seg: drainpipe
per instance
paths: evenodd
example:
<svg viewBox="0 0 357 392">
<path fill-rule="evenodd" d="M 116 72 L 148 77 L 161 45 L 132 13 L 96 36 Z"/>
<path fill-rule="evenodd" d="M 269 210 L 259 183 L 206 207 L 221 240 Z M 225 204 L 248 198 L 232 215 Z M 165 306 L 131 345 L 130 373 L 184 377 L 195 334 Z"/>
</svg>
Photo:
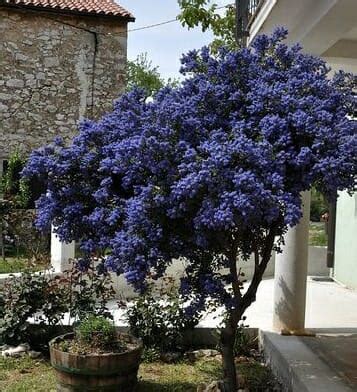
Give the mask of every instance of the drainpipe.
<svg viewBox="0 0 357 392">
<path fill-rule="evenodd" d="M 235 2 L 236 18 L 236 40 L 238 45 L 243 44 L 242 46 L 246 46 L 248 34 L 247 30 L 249 13 L 249 1 L 251 0 L 236 0 Z"/>
<path fill-rule="evenodd" d="M 334 268 L 334 263 L 335 243 L 336 221 L 337 196 L 334 201 L 330 203 L 329 204 L 328 230 L 327 251 L 327 267 L 330 268 Z"/>
</svg>

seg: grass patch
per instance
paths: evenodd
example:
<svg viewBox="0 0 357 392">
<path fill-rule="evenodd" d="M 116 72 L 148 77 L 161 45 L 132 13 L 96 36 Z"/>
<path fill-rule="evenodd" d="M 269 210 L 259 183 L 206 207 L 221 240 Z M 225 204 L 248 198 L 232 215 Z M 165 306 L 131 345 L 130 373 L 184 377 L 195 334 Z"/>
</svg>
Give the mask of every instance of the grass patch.
<svg viewBox="0 0 357 392">
<path fill-rule="evenodd" d="M 221 366 L 219 361 L 215 360 L 209 360 L 205 362 L 201 361 L 194 364 L 182 363 L 175 364 L 153 363 L 145 363 L 141 364 L 139 374 L 139 383 L 138 392 L 195 392 L 199 383 L 219 379 L 221 376 Z M 25 357 L 16 359 L 10 358 L 0 358 L 0 391 L 5 392 L 55 392 L 56 388 L 55 375 L 48 361 L 42 360 L 32 360 Z"/>
<path fill-rule="evenodd" d="M 244 387 L 248 387 L 250 392 L 263 392 L 267 391 L 276 390 L 275 381 L 273 380 L 271 372 L 269 368 L 257 362 L 253 362 L 251 363 L 242 363 L 237 365 L 238 373 L 240 379 L 244 381 Z"/>
<path fill-rule="evenodd" d="M 6 260 L 0 259 L 0 274 L 5 273 L 12 273 L 28 271 L 29 272 L 34 272 L 42 270 L 47 268 L 49 266 L 43 263 L 33 263 L 27 259 L 7 257 Z"/>
<path fill-rule="evenodd" d="M 327 246 L 327 235 L 325 229 L 325 224 L 323 223 L 316 223 L 310 222 L 309 231 L 309 245 L 314 246 Z"/>
<path fill-rule="evenodd" d="M 195 392 L 197 389 L 197 385 L 203 382 L 208 383 L 222 378 L 221 363 L 218 359 L 213 358 L 198 361 L 194 364 L 183 362 L 175 364 L 166 364 L 159 362 L 141 364 L 139 374 L 139 381 L 138 392 Z M 33 360 L 27 357 L 15 359 L 13 358 L 0 358 L 0 391 L 5 392 L 56 392 L 56 385 L 55 374 L 47 360 Z M 251 392 L 262 391 L 267 391 L 266 386 L 270 385 L 271 379 L 271 375 L 268 368 L 258 363 L 243 363 L 238 365 L 238 371 L 244 379 L 246 384 Z"/>
<path fill-rule="evenodd" d="M 138 392 L 196 392 L 198 383 L 214 381 L 221 378 L 221 363 L 217 360 L 213 359 L 211 360 L 199 361 L 194 364 L 182 363 L 174 364 L 152 363 L 145 363 L 140 366 L 139 377 L 140 381 L 139 385 Z"/>
<path fill-rule="evenodd" d="M 17 359 L 9 358 L 0 358 L 0 390 L 3 392 L 27 392 L 31 391 L 42 392 L 55 392 L 55 375 L 49 363 L 43 360 L 33 360 L 26 357 Z"/>
</svg>

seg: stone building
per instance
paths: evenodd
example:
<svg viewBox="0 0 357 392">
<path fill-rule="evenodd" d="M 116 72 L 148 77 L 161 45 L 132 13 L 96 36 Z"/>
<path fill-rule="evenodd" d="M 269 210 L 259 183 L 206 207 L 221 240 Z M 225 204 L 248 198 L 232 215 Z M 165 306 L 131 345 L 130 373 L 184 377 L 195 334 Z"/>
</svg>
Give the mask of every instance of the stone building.
<svg viewBox="0 0 357 392">
<path fill-rule="evenodd" d="M 49 142 L 58 134 L 68 140 L 74 135 L 79 120 L 84 117 L 97 118 L 105 112 L 111 109 L 113 101 L 124 90 L 128 22 L 134 21 L 133 16 L 112 0 L 0 0 L 0 159 L 2 164 L 12 150 L 19 149 L 25 153 Z"/>
</svg>

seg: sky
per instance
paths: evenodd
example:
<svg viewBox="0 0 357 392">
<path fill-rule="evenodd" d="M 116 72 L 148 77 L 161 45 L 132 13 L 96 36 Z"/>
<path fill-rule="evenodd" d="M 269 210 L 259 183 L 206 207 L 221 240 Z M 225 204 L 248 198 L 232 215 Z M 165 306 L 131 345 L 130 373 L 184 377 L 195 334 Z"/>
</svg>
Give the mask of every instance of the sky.
<svg viewBox="0 0 357 392">
<path fill-rule="evenodd" d="M 132 60 L 136 58 L 138 54 L 147 52 L 149 58 L 155 66 L 159 66 L 159 72 L 165 79 L 178 77 L 179 73 L 181 55 L 192 49 L 196 49 L 208 44 L 212 41 L 212 34 L 209 32 L 202 33 L 199 28 L 190 30 L 184 27 L 178 22 L 172 23 L 149 29 L 138 31 L 129 32 L 128 41 L 128 59 Z M 173 19 L 178 15 L 180 10 L 177 4 L 177 0 L 115 0 L 121 5 L 132 13 L 136 18 L 135 23 L 129 23 L 129 30 Z M 229 0 L 219 0 L 215 2 L 220 5 L 228 4 Z"/>
</svg>

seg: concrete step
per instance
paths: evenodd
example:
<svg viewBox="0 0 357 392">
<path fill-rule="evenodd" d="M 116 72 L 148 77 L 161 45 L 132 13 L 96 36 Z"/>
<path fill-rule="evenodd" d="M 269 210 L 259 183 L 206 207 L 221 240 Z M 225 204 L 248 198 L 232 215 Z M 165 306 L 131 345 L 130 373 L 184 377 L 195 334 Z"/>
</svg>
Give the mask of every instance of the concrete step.
<svg viewBox="0 0 357 392">
<path fill-rule="evenodd" d="M 356 336 L 351 337 L 349 344 L 353 351 L 346 352 L 346 344 L 348 337 L 341 337 L 336 340 L 332 339 L 317 337 L 308 337 L 284 336 L 270 332 L 260 331 L 260 341 L 267 361 L 271 367 L 273 372 L 283 385 L 284 391 L 291 392 L 346 392 L 357 391 L 357 351 Z M 344 349 L 336 350 L 343 341 L 345 345 Z"/>
</svg>

